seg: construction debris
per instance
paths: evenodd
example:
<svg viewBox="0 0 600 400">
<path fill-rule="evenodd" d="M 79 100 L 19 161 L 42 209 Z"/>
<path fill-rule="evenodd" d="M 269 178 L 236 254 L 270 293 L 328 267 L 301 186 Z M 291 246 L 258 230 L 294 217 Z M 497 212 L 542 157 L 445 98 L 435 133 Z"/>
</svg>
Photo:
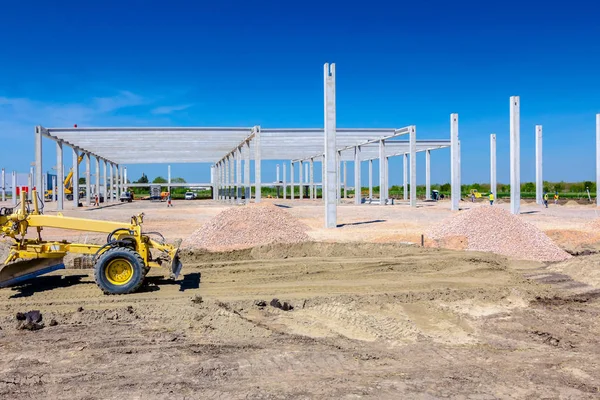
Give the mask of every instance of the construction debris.
<svg viewBox="0 0 600 400">
<path fill-rule="evenodd" d="M 182 243 L 181 247 L 191 249 L 205 249 L 211 251 L 223 251 L 237 249 L 248 248 L 261 245 L 279 243 L 298 243 L 308 241 L 309 237 L 306 233 L 310 228 L 295 218 L 282 208 L 271 204 L 253 204 L 245 206 L 231 208 L 221 212 L 196 231 Z"/>
<path fill-rule="evenodd" d="M 285 311 L 289 311 L 293 310 L 294 307 L 290 304 L 286 302 L 283 303 L 283 304 L 276 298 L 274 298 L 270 303 L 271 306 L 282 310 Z"/>
<path fill-rule="evenodd" d="M 44 324 L 42 321 L 42 315 L 39 310 L 34 310 L 26 313 L 17 313 L 16 316 L 17 321 L 19 321 L 17 325 L 17 329 L 34 331 L 44 328 Z"/>
<path fill-rule="evenodd" d="M 540 261 L 562 261 L 572 257 L 561 249 L 546 235 L 536 227 L 526 222 L 520 217 L 512 214 L 503 208 L 490 206 L 483 206 L 458 213 L 435 227 L 429 232 L 428 237 L 435 240 L 441 248 L 446 243 L 452 242 L 453 238 L 458 238 L 455 242 L 460 242 L 462 247 L 467 250 L 489 252 L 503 255 L 517 259 Z"/>
</svg>

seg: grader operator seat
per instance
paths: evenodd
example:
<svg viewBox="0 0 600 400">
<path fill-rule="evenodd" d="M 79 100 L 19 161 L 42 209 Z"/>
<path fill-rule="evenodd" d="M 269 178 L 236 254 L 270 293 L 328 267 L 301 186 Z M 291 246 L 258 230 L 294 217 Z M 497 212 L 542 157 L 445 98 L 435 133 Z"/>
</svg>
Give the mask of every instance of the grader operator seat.
<svg viewBox="0 0 600 400">
<path fill-rule="evenodd" d="M 0 234 L 13 240 L 7 259 L 0 269 L 0 287 L 12 285 L 43 274 L 64 268 L 63 259 L 68 252 L 91 257 L 96 283 L 105 294 L 125 294 L 135 292 L 141 287 L 150 268 L 155 267 L 167 268 L 172 279 L 177 279 L 182 268 L 178 246 L 166 244 L 163 236 L 159 232 L 142 232 L 143 214 L 131 217 L 130 224 L 86 219 L 64 217 L 60 215 L 43 215 L 38 208 L 37 193 L 32 191 L 34 210 L 29 210 L 23 192 L 19 209 L 4 208 L 0 209 Z M 107 233 L 107 242 L 102 245 L 71 243 L 67 241 L 42 241 L 41 232 L 44 227 L 102 233 Z M 31 238 L 26 235 L 31 227 L 37 231 L 37 238 Z"/>
</svg>

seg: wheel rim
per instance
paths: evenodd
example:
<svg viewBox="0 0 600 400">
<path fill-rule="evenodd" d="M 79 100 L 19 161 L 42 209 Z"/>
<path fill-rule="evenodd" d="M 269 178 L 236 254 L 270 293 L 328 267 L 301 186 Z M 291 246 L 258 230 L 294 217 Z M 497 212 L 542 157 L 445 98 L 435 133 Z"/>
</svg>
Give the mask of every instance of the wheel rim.
<svg viewBox="0 0 600 400">
<path fill-rule="evenodd" d="M 125 259 L 120 258 L 110 261 L 105 270 L 105 275 L 107 279 L 111 284 L 119 286 L 127 284 L 133 277 L 133 266 L 130 262 Z"/>
</svg>

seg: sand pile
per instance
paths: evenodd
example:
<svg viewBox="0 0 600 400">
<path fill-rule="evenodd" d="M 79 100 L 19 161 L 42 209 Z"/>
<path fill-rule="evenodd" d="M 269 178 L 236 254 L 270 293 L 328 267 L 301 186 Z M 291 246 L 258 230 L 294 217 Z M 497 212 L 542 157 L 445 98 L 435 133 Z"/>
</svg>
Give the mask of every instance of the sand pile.
<svg viewBox="0 0 600 400">
<path fill-rule="evenodd" d="M 558 272 L 569 276 L 574 280 L 580 282 L 596 287 L 600 288 L 600 255 L 594 255 L 574 258 L 570 260 L 550 266 L 548 269 L 552 271 Z"/>
<path fill-rule="evenodd" d="M 571 258 L 569 254 L 558 247 L 550 238 L 537 228 L 518 217 L 499 207 L 483 206 L 456 214 L 435 227 L 428 233 L 428 237 L 437 241 L 442 247 L 454 238 L 463 244 L 462 248 L 468 250 L 490 252 L 507 256 L 518 259 L 541 261 L 561 261 Z"/>
<path fill-rule="evenodd" d="M 563 205 L 566 207 L 579 207 L 580 205 L 577 201 L 573 200 L 569 200 Z"/>
<path fill-rule="evenodd" d="M 205 249 L 211 251 L 220 251 L 247 248 L 265 244 L 284 243 L 298 243 L 308 241 L 309 237 L 306 233 L 310 228 L 292 216 L 285 210 L 277 206 L 264 203 L 230 208 L 218 214 L 199 229 L 183 242 L 181 247 L 191 249 Z"/>
</svg>

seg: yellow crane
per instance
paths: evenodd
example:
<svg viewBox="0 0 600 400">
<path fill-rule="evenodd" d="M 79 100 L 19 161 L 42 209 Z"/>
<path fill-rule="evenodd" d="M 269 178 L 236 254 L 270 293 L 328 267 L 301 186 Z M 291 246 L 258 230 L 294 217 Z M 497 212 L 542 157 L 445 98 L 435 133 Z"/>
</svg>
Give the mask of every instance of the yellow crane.
<svg viewBox="0 0 600 400">
<path fill-rule="evenodd" d="M 64 193 L 68 200 L 73 200 L 73 186 L 72 182 L 73 174 L 73 169 L 72 167 L 64 180 Z M 53 198 L 53 189 L 48 189 L 50 190 L 46 190 L 44 195 L 45 199 L 50 200 Z M 78 166 L 82 161 L 84 157 L 81 154 L 78 158 Z"/>
<path fill-rule="evenodd" d="M 45 273 L 64 268 L 62 260 L 67 253 L 83 254 L 93 257 L 95 282 L 105 294 L 125 294 L 135 292 L 143 283 L 146 275 L 151 267 L 166 267 L 173 279 L 177 279 L 182 267 L 178 254 L 178 247 L 166 243 L 160 233 L 142 232 L 143 214 L 131 217 L 130 224 L 96 220 L 65 217 L 61 215 L 45 215 L 40 211 L 35 189 L 33 193 L 33 210 L 29 210 L 29 205 L 26 201 L 25 193 L 21 193 L 20 204 L 16 209 L 0 207 L 0 232 L 2 236 L 11 238 L 13 242 L 4 266 L 0 270 L 0 287 L 12 285 Z M 43 241 L 40 233 L 45 227 L 107 234 L 107 243 L 101 245 L 74 243 L 66 241 Z M 35 229 L 38 238 L 28 238 L 27 234 L 29 229 Z"/>
</svg>

